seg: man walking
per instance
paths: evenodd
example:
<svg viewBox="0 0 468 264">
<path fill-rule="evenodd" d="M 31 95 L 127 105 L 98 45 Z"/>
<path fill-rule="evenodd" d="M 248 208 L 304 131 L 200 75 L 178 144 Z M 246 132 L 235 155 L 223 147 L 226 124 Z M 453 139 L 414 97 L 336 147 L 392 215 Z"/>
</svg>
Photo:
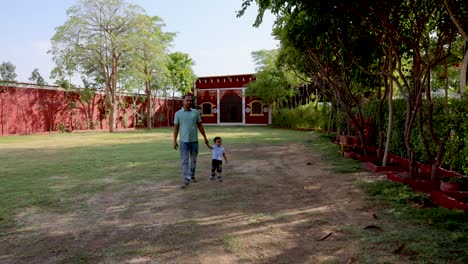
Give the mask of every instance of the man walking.
<svg viewBox="0 0 468 264">
<path fill-rule="evenodd" d="M 175 113 L 174 122 L 174 141 L 173 146 L 176 151 L 179 146 L 177 142 L 177 138 L 180 131 L 180 151 L 183 179 L 183 184 L 180 188 L 185 188 L 192 182 L 196 182 L 195 174 L 198 151 L 198 135 L 197 126 L 204 139 L 205 143 L 209 148 L 209 143 L 204 130 L 199 112 L 195 109 L 191 108 L 193 97 L 190 95 L 184 95 L 183 107 Z"/>
</svg>

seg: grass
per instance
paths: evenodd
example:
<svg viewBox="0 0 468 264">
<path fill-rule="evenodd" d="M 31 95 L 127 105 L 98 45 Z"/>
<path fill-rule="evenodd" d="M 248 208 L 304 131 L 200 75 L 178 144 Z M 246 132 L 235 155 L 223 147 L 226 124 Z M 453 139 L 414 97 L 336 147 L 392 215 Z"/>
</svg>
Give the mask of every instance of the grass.
<svg viewBox="0 0 468 264">
<path fill-rule="evenodd" d="M 383 228 L 384 232 L 372 232 L 360 230 L 348 230 L 347 234 L 360 240 L 365 253 L 356 257 L 361 263 L 385 263 L 385 260 L 375 258 L 376 254 L 371 253 L 376 251 L 393 252 L 400 245 L 405 244 L 403 250 L 400 254 L 405 258 L 415 263 L 468 263 L 468 214 L 462 211 L 439 208 L 432 204 L 429 195 L 413 192 L 409 187 L 384 180 L 370 182 L 360 182 L 361 187 L 368 193 L 371 205 L 370 210 L 374 210 L 381 218 L 390 219 L 390 224 L 384 225 L 380 221 L 379 226 Z M 337 154 L 337 145 L 331 144 L 326 134 L 318 133 L 318 137 L 307 144 L 316 152 L 321 153 L 321 159 L 330 164 L 330 170 L 340 174 L 356 172 L 362 170 L 360 163 L 354 160 L 341 157 Z"/>
<path fill-rule="evenodd" d="M 111 134 L 102 132 L 14 136 L 0 137 L 0 148 L 2 152 L 0 160 L 0 234 L 15 226 L 15 215 L 23 208 L 35 208 L 43 210 L 62 212 L 84 205 L 76 202 L 98 192 L 116 190 L 128 183 L 136 185 L 163 181 L 180 182 L 179 152 L 172 149 L 172 128 L 161 128 L 163 129 L 142 130 Z M 228 151 L 231 145 L 276 144 L 291 142 L 304 141 L 304 132 L 257 127 L 205 127 L 210 141 L 216 136 L 223 136 L 223 143 Z M 209 150 L 200 143 L 200 156 L 209 155 Z M 213 193 L 213 197 L 227 198 L 230 194 Z"/>
<path fill-rule="evenodd" d="M 369 232 L 359 232 L 361 240 L 367 251 L 384 250 L 391 252 L 399 245 L 405 244 L 404 249 L 401 253 L 416 263 L 468 263 L 468 215 L 462 211 L 433 207 L 428 195 L 414 192 L 406 186 L 386 181 L 362 183 L 375 207 L 379 208 L 379 214 L 383 217 L 390 219 L 392 223 L 390 226 L 381 226 L 385 230 L 380 235 Z"/>
<path fill-rule="evenodd" d="M 362 166 L 360 162 L 352 159 L 345 158 L 340 156 L 338 152 L 338 146 L 330 143 L 330 137 L 323 133 L 319 132 L 315 132 L 317 137 L 306 142 L 316 153 L 321 153 L 321 159 L 327 162 L 330 166 L 329 170 L 334 173 L 343 174 L 357 172 L 362 170 Z"/>
<path fill-rule="evenodd" d="M 240 237 L 234 235 L 230 235 L 228 234 L 223 236 L 222 241 L 225 247 L 232 252 L 237 252 L 241 251 L 242 247 L 242 243 Z"/>
</svg>

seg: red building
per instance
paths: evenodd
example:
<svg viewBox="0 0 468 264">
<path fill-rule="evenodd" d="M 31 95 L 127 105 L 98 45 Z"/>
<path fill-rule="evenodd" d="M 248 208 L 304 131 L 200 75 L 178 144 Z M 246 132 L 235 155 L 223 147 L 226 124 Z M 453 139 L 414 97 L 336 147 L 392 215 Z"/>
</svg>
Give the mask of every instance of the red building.
<svg viewBox="0 0 468 264">
<path fill-rule="evenodd" d="M 246 95 L 247 84 L 252 81 L 255 81 L 253 74 L 243 74 L 241 75 L 233 75 L 217 76 L 201 77 L 196 80 L 194 91 L 196 98 L 196 102 L 197 108 L 201 115 L 202 120 L 204 124 L 232 125 L 242 124 L 249 125 L 266 125 L 271 123 L 271 112 L 269 107 L 257 98 Z"/>
</svg>

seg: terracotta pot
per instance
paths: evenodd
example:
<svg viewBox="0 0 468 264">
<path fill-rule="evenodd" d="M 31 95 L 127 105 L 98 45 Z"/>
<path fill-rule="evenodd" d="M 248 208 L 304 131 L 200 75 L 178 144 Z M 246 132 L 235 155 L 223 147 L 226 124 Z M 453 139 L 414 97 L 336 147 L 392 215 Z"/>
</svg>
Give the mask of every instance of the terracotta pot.
<svg viewBox="0 0 468 264">
<path fill-rule="evenodd" d="M 353 137 L 347 136 L 340 136 L 340 143 L 346 145 L 352 145 L 354 141 L 353 142 Z"/>
<path fill-rule="evenodd" d="M 458 191 L 460 188 L 460 183 L 441 182 L 441 183 L 440 187 L 441 191 Z"/>
<path fill-rule="evenodd" d="M 361 141 L 359 137 L 352 137 L 352 141 L 354 142 L 352 142 L 354 146 L 359 146 L 361 145 Z"/>
</svg>

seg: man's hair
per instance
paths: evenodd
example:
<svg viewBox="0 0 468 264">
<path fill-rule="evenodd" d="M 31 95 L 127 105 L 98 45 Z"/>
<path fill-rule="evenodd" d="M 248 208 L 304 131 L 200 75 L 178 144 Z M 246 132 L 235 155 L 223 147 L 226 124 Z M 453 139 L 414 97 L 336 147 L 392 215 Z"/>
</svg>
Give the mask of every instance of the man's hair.
<svg viewBox="0 0 468 264">
<path fill-rule="evenodd" d="M 194 96 L 191 94 L 186 94 L 181 97 L 184 99 L 189 96 L 192 97 Z"/>
<path fill-rule="evenodd" d="M 218 137 L 215 137 L 213 141 L 216 143 L 217 140 L 221 140 L 221 137 L 217 136 Z"/>
</svg>

